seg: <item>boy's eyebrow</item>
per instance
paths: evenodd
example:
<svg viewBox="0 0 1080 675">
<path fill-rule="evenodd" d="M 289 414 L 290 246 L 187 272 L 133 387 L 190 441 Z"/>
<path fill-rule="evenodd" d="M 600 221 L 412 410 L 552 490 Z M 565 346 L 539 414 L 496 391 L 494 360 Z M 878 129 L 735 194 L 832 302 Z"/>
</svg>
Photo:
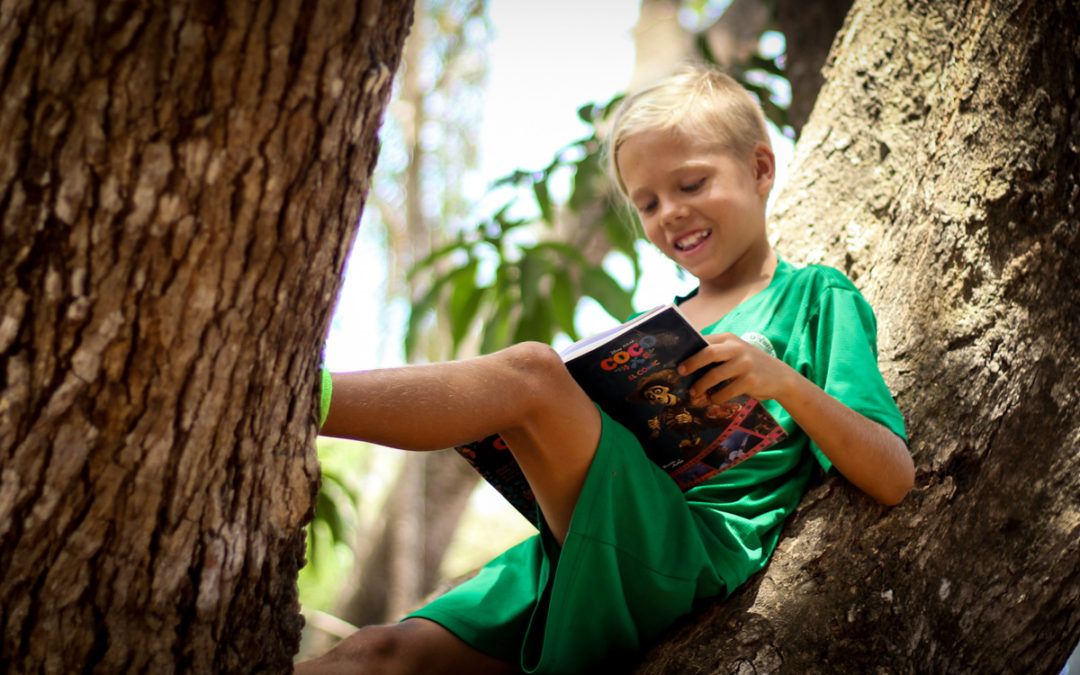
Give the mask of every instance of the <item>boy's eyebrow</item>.
<svg viewBox="0 0 1080 675">
<path fill-rule="evenodd" d="M 704 169 L 708 169 L 711 165 L 709 162 L 701 160 L 690 160 L 676 167 L 669 172 L 671 176 L 676 176 L 687 171 L 692 171 Z M 653 192 L 650 188 L 643 186 L 627 193 L 628 198 L 633 201 L 637 196 Z"/>
</svg>

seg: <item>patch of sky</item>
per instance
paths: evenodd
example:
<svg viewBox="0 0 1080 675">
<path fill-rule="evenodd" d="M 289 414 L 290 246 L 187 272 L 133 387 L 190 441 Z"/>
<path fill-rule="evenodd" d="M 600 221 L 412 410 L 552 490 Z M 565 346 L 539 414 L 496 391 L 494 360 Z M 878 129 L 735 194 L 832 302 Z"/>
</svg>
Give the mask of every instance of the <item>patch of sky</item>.
<svg viewBox="0 0 1080 675">
<path fill-rule="evenodd" d="M 786 39 L 782 32 L 772 30 L 763 32 L 759 45 L 759 51 L 764 58 L 773 59 L 778 57 L 785 53 L 786 49 Z"/>
<path fill-rule="evenodd" d="M 494 0 L 489 9 L 494 35 L 491 45 L 487 103 L 484 112 L 481 156 L 485 174 L 496 178 L 521 167 L 532 168 L 547 166 L 555 149 L 590 132 L 576 114 L 577 107 L 589 101 L 607 101 L 627 85 L 634 61 L 633 43 L 630 36 L 637 17 L 637 2 L 580 2 L 576 0 L 552 0 L 542 3 Z"/>
<path fill-rule="evenodd" d="M 386 295 L 387 268 L 384 256 L 371 253 L 385 251 L 385 234 L 382 228 L 361 226 L 351 253 L 346 264 L 346 269 L 338 299 L 338 308 L 332 319 L 324 354 L 325 365 L 332 371 L 341 372 L 365 369 L 404 362 L 399 341 L 380 340 L 377 331 L 390 331 L 401 334 L 404 323 L 402 308 L 393 304 L 385 305 L 382 300 Z"/>
<path fill-rule="evenodd" d="M 745 74 L 746 79 L 753 84 L 759 85 L 768 88 L 772 102 L 784 107 L 789 106 L 791 99 L 791 90 L 790 85 L 787 79 L 773 74 L 763 70 L 754 69 L 748 70 Z"/>
</svg>

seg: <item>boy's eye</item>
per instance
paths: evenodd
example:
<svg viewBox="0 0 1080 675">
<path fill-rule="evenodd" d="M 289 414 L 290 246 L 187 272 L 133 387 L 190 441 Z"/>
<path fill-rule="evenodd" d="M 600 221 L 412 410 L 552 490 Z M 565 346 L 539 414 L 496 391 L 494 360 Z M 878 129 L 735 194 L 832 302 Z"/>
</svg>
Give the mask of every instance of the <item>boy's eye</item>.
<svg viewBox="0 0 1080 675">
<path fill-rule="evenodd" d="M 654 210 L 657 204 L 656 200 L 653 200 L 637 207 L 640 213 L 648 213 Z"/>
<path fill-rule="evenodd" d="M 690 193 L 695 191 L 702 187 L 704 183 L 704 177 L 690 184 L 684 186 L 680 189 L 684 192 Z"/>
</svg>

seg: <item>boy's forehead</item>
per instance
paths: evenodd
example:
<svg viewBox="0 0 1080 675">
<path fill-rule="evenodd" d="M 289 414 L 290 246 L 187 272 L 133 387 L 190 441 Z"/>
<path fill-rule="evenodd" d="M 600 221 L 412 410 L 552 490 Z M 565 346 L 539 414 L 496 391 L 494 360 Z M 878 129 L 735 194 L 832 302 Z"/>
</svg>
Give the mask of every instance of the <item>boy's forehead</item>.
<svg viewBox="0 0 1080 675">
<path fill-rule="evenodd" d="M 625 179 L 630 179 L 632 175 L 660 173 L 696 164 L 711 164 L 721 157 L 730 157 L 730 153 L 720 145 L 703 142 L 676 132 L 662 131 L 641 132 L 630 137 L 620 146 L 617 156 L 619 167 Z"/>
<path fill-rule="evenodd" d="M 714 157 L 718 155 L 731 155 L 730 149 L 722 144 L 702 138 L 698 135 L 688 134 L 675 129 L 660 129 L 639 132 L 627 138 L 620 147 L 620 155 L 628 146 L 632 146 L 632 151 L 653 155 L 652 160 L 665 159 L 677 161 L 681 158 L 691 156 Z"/>
</svg>

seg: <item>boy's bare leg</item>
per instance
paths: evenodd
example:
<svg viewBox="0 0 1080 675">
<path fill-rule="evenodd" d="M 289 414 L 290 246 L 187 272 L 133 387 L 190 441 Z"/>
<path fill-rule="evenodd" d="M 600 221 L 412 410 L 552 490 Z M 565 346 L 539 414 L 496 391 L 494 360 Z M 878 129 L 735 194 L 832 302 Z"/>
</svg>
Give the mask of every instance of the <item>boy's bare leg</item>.
<svg viewBox="0 0 1080 675">
<path fill-rule="evenodd" d="M 557 354 L 547 346 L 529 342 L 483 357 L 456 362 L 334 375 L 331 406 L 321 434 L 357 439 L 410 450 L 434 450 L 462 444 L 499 432 L 507 443 L 524 472 L 553 535 L 562 543 L 601 434 L 601 417 L 593 404 L 571 377 Z M 519 673 L 518 666 L 501 662 L 476 650 L 438 624 L 422 619 L 411 619 L 393 626 L 364 627 L 319 659 L 296 665 L 296 673 Z"/>
<path fill-rule="evenodd" d="M 577 499 L 600 438 L 601 417 L 593 404 L 568 373 L 559 356 L 550 347 L 536 343 L 524 343 L 490 355 L 462 361 L 334 375 L 331 406 L 321 434 L 357 439 L 409 450 L 433 450 L 463 444 L 499 432 L 520 464 L 555 539 L 563 543 Z"/>
<path fill-rule="evenodd" d="M 402 673 L 496 675 L 521 672 L 517 666 L 496 659 L 476 650 L 436 623 L 423 619 L 410 619 L 395 625 L 373 626 L 362 629 L 344 640 L 324 656 L 297 664 L 293 672 L 297 675 L 334 675 L 374 673 Z"/>
</svg>

